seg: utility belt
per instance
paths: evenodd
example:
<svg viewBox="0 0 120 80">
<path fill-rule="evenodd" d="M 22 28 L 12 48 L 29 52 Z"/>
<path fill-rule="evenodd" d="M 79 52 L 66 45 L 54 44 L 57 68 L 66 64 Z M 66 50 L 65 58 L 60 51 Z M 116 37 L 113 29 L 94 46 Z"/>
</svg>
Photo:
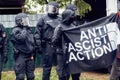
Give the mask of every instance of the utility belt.
<svg viewBox="0 0 120 80">
<path fill-rule="evenodd" d="M 33 51 L 29 53 L 23 52 L 19 50 L 14 48 L 14 55 L 20 55 L 18 54 L 28 55 L 34 53 L 34 51 Z"/>
<path fill-rule="evenodd" d="M 46 43 L 45 44 L 47 43 L 51 45 L 52 41 L 52 39 L 50 39 L 44 38 L 43 40 L 42 38 L 42 43 Z"/>
<path fill-rule="evenodd" d="M 52 39 L 50 38 L 44 38 L 41 40 L 48 41 L 52 41 Z"/>
<path fill-rule="evenodd" d="M 26 53 L 22 52 L 19 50 L 14 49 L 14 56 L 13 54 L 14 60 L 17 60 L 18 57 L 22 57 L 28 59 L 30 59 L 32 55 L 33 52 L 29 53 Z"/>
<path fill-rule="evenodd" d="M 46 48 L 47 46 L 48 45 L 49 45 L 54 48 L 57 49 L 53 46 L 52 39 L 43 39 L 42 38 L 41 43 L 42 48 Z"/>
<path fill-rule="evenodd" d="M 56 53 L 59 55 L 65 56 L 64 55 L 63 49 L 59 48 L 56 48 Z"/>
</svg>

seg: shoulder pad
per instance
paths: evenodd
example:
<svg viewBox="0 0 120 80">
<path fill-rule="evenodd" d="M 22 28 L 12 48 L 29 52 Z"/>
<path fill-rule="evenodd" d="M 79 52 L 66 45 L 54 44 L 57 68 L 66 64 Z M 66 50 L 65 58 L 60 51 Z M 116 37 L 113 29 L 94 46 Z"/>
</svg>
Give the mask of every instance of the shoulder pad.
<svg viewBox="0 0 120 80">
<path fill-rule="evenodd" d="M 21 28 L 17 27 L 14 27 L 12 31 L 13 33 L 17 31 L 21 31 Z"/>
</svg>

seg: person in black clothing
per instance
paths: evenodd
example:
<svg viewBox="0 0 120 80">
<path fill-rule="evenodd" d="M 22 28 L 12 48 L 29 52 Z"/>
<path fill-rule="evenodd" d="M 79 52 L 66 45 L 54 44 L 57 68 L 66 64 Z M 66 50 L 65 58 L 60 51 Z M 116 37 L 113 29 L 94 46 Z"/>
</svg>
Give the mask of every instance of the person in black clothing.
<svg viewBox="0 0 120 80">
<path fill-rule="evenodd" d="M 66 7 L 66 9 L 69 9 L 75 12 L 75 15 L 73 23 L 75 26 L 81 25 L 85 23 L 85 21 L 79 18 L 81 17 L 76 13 L 78 13 L 77 10 L 77 6 L 73 4 L 68 4 Z M 71 74 L 72 78 L 72 80 L 79 80 L 79 78 L 81 74 L 82 73 L 79 73 L 75 74 Z"/>
<path fill-rule="evenodd" d="M 59 16 L 58 18 L 59 10 L 59 4 L 57 2 L 53 1 L 49 2 L 47 5 L 47 9 L 46 7 L 47 14 L 42 15 L 37 24 L 37 26 L 35 30 L 35 37 L 36 49 L 38 53 L 41 53 L 41 50 L 44 55 L 43 60 L 43 71 L 42 80 L 50 80 L 50 74 L 52 66 L 53 56 L 57 57 L 56 56 L 56 49 L 52 46 L 51 41 L 55 27 L 57 27 L 59 23 Z"/>
<path fill-rule="evenodd" d="M 78 9 L 76 5 L 72 4 L 68 4 L 66 7 L 66 9 L 69 9 L 75 12 L 75 15 L 73 23 L 75 26 L 78 26 L 83 24 L 89 21 L 87 20 L 89 19 L 81 18 L 80 17 L 78 14 Z"/>
<path fill-rule="evenodd" d="M 6 63 L 8 59 L 7 55 L 8 47 L 7 35 L 6 34 L 5 28 L 2 23 L 1 25 L 0 23 L 0 80 L 1 80 L 2 71 L 2 67 L 3 63 Z"/>
<path fill-rule="evenodd" d="M 27 80 L 34 80 L 34 72 L 35 68 L 34 53 L 35 47 L 34 38 L 31 30 L 29 26 L 29 20 L 27 14 L 23 13 L 19 13 L 15 18 L 15 21 L 16 25 L 13 29 L 11 34 L 11 38 L 10 38 L 12 43 L 14 47 L 14 57 L 15 63 L 14 68 L 16 76 L 16 80 L 24 80 L 25 78 L 25 74 L 27 78 Z"/>
<path fill-rule="evenodd" d="M 65 50 L 62 46 L 62 30 L 67 29 L 75 26 L 73 24 L 72 26 L 73 20 L 74 16 L 75 18 L 75 13 L 71 10 L 65 10 L 62 14 L 62 18 L 61 22 L 58 26 L 58 27 L 55 28 L 54 33 L 52 40 L 52 43 L 54 47 L 57 47 L 57 52 L 59 52 L 58 57 L 57 55 L 58 63 L 57 67 L 58 71 L 59 76 L 60 74 L 61 80 L 69 80 L 69 71 L 67 67 L 65 55 L 64 49 Z"/>
<path fill-rule="evenodd" d="M 110 76 L 109 80 L 120 80 L 120 43 L 118 43 L 117 48 L 117 55 L 114 62 L 113 63 L 111 69 Z M 119 27 L 120 25 L 120 11 L 118 11 L 117 15 L 118 13 L 118 19 L 117 22 Z M 120 26 L 119 29 L 120 31 Z M 118 35 L 120 36 L 119 33 Z M 119 42 L 119 41 L 118 40 L 118 42 Z"/>
<path fill-rule="evenodd" d="M 88 23 L 88 20 L 81 18 L 80 17 L 78 14 L 78 9 L 76 5 L 72 4 L 68 4 L 66 7 L 66 9 L 70 9 L 70 10 L 74 11 L 75 15 L 74 20 L 73 18 L 73 23 L 72 24 L 76 26 L 76 27 L 80 25 L 85 24 L 87 21 Z M 72 74 L 71 77 L 72 75 L 72 80 L 81 80 L 79 78 L 81 74 L 82 73 L 78 73 L 76 74 Z"/>
</svg>

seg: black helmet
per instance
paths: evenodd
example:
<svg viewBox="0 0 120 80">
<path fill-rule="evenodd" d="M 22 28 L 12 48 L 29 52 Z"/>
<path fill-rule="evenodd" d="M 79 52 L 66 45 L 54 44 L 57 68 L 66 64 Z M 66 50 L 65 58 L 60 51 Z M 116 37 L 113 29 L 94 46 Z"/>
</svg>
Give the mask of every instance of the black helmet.
<svg viewBox="0 0 120 80">
<path fill-rule="evenodd" d="M 71 9 L 69 10 L 77 11 L 77 6 L 73 4 L 68 4 L 66 7 L 66 9 Z"/>
<path fill-rule="evenodd" d="M 74 11 L 67 9 L 64 11 L 63 10 L 62 17 L 62 22 L 64 22 L 68 21 L 75 16 L 75 15 Z"/>
<path fill-rule="evenodd" d="M 59 4 L 57 2 L 53 1 L 52 1 L 48 3 L 47 6 L 46 11 L 50 14 L 58 14 L 59 12 Z"/>
<path fill-rule="evenodd" d="M 53 5 L 55 7 L 59 8 L 59 4 L 57 2 L 53 1 L 52 1 L 47 4 L 49 5 Z"/>
<path fill-rule="evenodd" d="M 17 14 L 15 18 L 15 22 L 17 26 L 28 26 L 29 24 L 29 22 L 28 15 L 24 13 L 21 13 Z"/>
</svg>

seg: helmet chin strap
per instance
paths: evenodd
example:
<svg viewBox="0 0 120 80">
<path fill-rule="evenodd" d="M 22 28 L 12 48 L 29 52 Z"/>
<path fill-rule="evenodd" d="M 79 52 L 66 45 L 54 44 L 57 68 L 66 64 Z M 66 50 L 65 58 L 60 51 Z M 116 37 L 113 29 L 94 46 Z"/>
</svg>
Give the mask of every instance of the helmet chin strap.
<svg viewBox="0 0 120 80">
<path fill-rule="evenodd" d="M 56 18 L 58 14 L 54 14 L 48 13 L 48 16 L 52 18 Z"/>
</svg>

